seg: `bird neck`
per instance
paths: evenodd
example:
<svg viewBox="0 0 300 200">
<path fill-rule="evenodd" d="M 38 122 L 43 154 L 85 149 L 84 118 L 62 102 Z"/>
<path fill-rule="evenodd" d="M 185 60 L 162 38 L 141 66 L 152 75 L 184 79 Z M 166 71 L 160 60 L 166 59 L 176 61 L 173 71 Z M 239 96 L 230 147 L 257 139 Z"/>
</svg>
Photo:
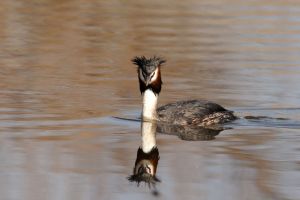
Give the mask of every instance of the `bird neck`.
<svg viewBox="0 0 300 200">
<path fill-rule="evenodd" d="M 157 114 L 156 112 L 158 100 L 158 94 L 156 94 L 149 88 L 150 89 L 146 89 L 143 94 L 143 101 L 142 116 L 142 120 L 145 121 L 156 121 L 157 119 Z"/>
</svg>

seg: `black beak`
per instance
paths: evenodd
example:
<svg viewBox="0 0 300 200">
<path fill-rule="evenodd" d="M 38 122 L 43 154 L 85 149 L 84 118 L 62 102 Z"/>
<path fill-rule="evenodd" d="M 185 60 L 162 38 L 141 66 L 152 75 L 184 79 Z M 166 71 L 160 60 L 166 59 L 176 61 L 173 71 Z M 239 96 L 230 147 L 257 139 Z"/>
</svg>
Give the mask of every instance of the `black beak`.
<svg viewBox="0 0 300 200">
<path fill-rule="evenodd" d="M 149 84 L 150 86 L 151 81 L 151 77 L 149 76 L 145 78 L 146 80 L 145 79 L 146 88 Z"/>
</svg>

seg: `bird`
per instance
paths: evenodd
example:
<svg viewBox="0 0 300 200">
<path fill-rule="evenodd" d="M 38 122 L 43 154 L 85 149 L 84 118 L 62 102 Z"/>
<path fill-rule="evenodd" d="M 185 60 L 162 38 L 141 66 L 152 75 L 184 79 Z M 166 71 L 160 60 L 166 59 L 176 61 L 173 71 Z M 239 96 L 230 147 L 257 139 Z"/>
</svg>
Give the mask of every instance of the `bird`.
<svg viewBox="0 0 300 200">
<path fill-rule="evenodd" d="M 136 56 L 130 61 L 137 66 L 137 71 L 140 91 L 142 96 L 142 112 L 141 117 L 142 121 L 153 121 L 170 124 L 187 126 L 197 126 L 206 127 L 223 124 L 234 120 L 238 118 L 231 111 L 226 109 L 220 105 L 206 100 L 200 100 L 196 99 L 179 101 L 167 104 L 157 108 L 158 102 L 158 97 L 161 91 L 163 82 L 162 81 L 162 76 L 161 69 L 162 65 L 166 63 L 166 60 L 158 56 L 154 56 L 147 58 L 144 56 Z"/>
</svg>

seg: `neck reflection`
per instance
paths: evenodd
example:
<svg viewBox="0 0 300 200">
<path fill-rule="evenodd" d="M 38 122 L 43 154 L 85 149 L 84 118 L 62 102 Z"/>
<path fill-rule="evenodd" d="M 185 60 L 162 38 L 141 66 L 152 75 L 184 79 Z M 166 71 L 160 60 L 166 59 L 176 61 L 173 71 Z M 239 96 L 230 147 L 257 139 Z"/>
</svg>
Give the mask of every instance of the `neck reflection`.
<svg viewBox="0 0 300 200">
<path fill-rule="evenodd" d="M 158 149 L 156 145 L 156 132 L 157 124 L 153 122 L 142 122 L 141 125 L 142 143 L 140 147 L 139 147 L 137 151 L 137 155 L 134 168 L 133 171 L 133 175 L 129 176 L 128 180 L 132 182 L 136 182 L 138 185 L 142 182 L 146 183 L 149 187 L 154 186 L 155 186 L 156 183 L 161 181 L 156 177 L 156 173 L 159 157 L 159 153 Z"/>
</svg>

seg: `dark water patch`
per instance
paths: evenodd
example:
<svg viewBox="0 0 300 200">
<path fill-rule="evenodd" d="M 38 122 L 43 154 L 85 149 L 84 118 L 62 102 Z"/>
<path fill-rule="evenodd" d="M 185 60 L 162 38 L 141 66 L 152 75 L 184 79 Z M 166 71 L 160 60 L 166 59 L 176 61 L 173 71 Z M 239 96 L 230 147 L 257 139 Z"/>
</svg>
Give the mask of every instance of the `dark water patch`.
<svg viewBox="0 0 300 200">
<path fill-rule="evenodd" d="M 228 126 L 233 127 L 240 127 L 259 128 L 277 128 L 296 129 L 300 129 L 300 121 L 291 120 L 286 118 L 274 118 L 262 116 L 248 116 L 247 118 L 243 119 L 239 119 L 236 121 L 229 124 L 228 125 Z"/>
<path fill-rule="evenodd" d="M 290 120 L 287 118 L 283 118 L 277 117 L 279 118 L 274 118 L 266 116 L 244 116 L 245 119 L 252 120 L 262 120 L 266 119 L 271 120 Z"/>
</svg>

